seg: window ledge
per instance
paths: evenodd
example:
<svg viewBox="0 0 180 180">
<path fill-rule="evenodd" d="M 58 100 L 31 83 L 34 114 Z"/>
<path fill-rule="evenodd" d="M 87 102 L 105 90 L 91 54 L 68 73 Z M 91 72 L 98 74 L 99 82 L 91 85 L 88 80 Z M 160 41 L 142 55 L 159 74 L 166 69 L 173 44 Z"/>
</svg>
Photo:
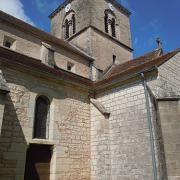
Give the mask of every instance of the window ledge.
<svg viewBox="0 0 180 180">
<path fill-rule="evenodd" d="M 58 144 L 54 141 L 52 141 L 48 139 L 33 139 L 28 143 L 31 144 L 36 144 L 49 145 L 55 145 Z"/>
</svg>

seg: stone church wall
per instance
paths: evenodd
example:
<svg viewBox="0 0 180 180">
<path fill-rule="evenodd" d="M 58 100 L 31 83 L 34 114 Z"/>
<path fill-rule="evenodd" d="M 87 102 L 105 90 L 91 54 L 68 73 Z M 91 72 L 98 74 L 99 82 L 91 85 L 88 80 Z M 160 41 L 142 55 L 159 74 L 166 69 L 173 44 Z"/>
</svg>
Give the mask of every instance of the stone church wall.
<svg viewBox="0 0 180 180">
<path fill-rule="evenodd" d="M 72 11 L 75 13 L 76 21 L 76 33 L 71 36 L 67 40 L 71 42 L 87 53 L 91 56 L 96 59 L 95 64 L 97 68 L 104 71 L 112 64 L 113 60 L 113 54 L 118 64 L 120 64 L 132 59 L 131 42 L 131 36 L 130 29 L 129 16 L 118 8 L 114 7 L 114 11 L 116 22 L 116 37 L 112 37 L 112 33 L 106 33 L 105 30 L 105 21 L 104 23 L 105 10 L 110 10 L 108 5 L 108 1 L 104 0 L 74 0 L 70 2 L 71 6 L 71 10 L 66 14 L 65 9 L 63 6 L 51 19 L 52 34 L 57 37 L 65 39 L 63 29 L 65 30 L 64 20 L 68 14 Z"/>
<path fill-rule="evenodd" d="M 4 23 L 1 20 L 0 23 L 0 45 L 3 46 L 4 36 L 7 36 L 12 38 L 17 41 L 15 43 L 15 48 L 12 50 L 14 50 L 21 53 L 37 59 L 40 59 L 40 54 L 41 40 L 36 37 L 34 37 L 30 35 L 25 32 L 14 27 Z"/>
<path fill-rule="evenodd" d="M 0 46 L 3 46 L 4 37 L 6 36 L 10 37 L 15 40 L 15 44 L 12 50 L 16 51 L 25 55 L 41 60 L 41 54 L 42 42 L 47 44 L 55 51 L 54 54 L 54 60 L 56 65 L 60 68 L 67 70 L 67 64 L 68 62 L 74 64 L 75 68 L 74 74 L 75 73 L 84 77 L 89 78 L 90 76 L 90 69 L 89 64 L 90 62 L 86 59 L 77 54 L 70 51 L 55 44 L 47 42 L 45 42 L 40 38 L 36 37 L 36 36 L 18 29 L 14 27 L 4 23 L 0 21 L 0 28 L 1 26 L 0 33 Z"/>
<path fill-rule="evenodd" d="M 96 67 L 102 70 L 106 70 L 106 68 L 113 64 L 113 55 L 117 56 L 116 57 L 116 63 L 120 64 L 128 61 L 132 59 L 132 54 L 129 50 L 125 49 L 119 45 L 119 43 L 114 41 L 111 37 L 108 37 L 100 32 L 92 28 L 88 28 L 88 29 L 72 39 L 71 42 L 92 56 L 96 59 L 95 62 Z"/>
<path fill-rule="evenodd" d="M 180 178 L 180 156 L 179 158 L 180 150 L 179 148 L 180 144 L 180 126 L 179 128 L 180 120 L 180 110 L 179 101 L 178 99 L 174 100 L 172 99 L 179 96 L 180 94 L 180 53 L 179 53 L 158 68 L 159 73 L 158 74 L 158 78 L 148 83 L 153 92 L 157 99 L 158 98 L 167 98 L 166 100 L 160 101 L 157 102 L 158 107 L 159 125 L 161 129 L 161 139 L 164 151 L 159 153 L 166 157 L 165 158 L 165 164 L 164 168 L 167 172 L 168 180 L 172 180 Z M 169 100 L 167 99 L 170 98 Z"/>
<path fill-rule="evenodd" d="M 167 170 L 168 180 L 175 180 L 180 178 L 180 131 L 180 105 L 179 101 L 160 101 L 158 102 L 159 110 L 159 114 L 161 122 L 162 133 L 163 137 L 162 135 L 164 146 L 165 152 L 166 166 Z"/>
<path fill-rule="evenodd" d="M 148 125 L 147 116 L 146 104 L 144 92 L 144 89 L 141 83 L 126 85 L 109 90 L 97 95 L 97 100 L 101 102 L 110 112 L 110 118 L 104 117 L 92 104 L 91 107 L 91 173 L 92 180 L 118 180 L 132 179 L 143 180 L 152 180 L 152 167 Z"/>
<path fill-rule="evenodd" d="M 82 30 L 84 28 L 88 26 L 89 26 L 91 19 L 91 1 L 87 0 L 73 0 L 71 3 L 71 10 L 73 10 L 75 12 L 76 16 L 76 31 L 78 32 Z M 51 33 L 55 36 L 59 38 L 64 39 L 63 32 L 63 28 L 64 18 L 66 14 L 65 10 L 63 7 L 51 20 Z"/>
<path fill-rule="evenodd" d="M 90 178 L 90 126 L 89 122 L 90 116 L 88 93 L 85 91 L 70 85 L 57 84 L 40 77 L 39 78 L 33 77 L 27 74 L 3 67 L 3 72 L 4 76 L 7 81 L 10 92 L 6 97 L 5 108 L 3 119 L 2 130 L 0 138 L 0 179 L 5 180 L 15 179 L 20 180 L 24 180 L 24 173 L 26 157 L 26 151 L 29 145 L 34 143 L 41 144 L 48 144 L 52 145 L 53 156 L 51 162 L 51 179 L 56 178 L 54 179 L 68 180 L 80 179 L 89 180 Z M 34 115 L 35 100 L 38 95 L 44 95 L 48 97 L 51 102 L 50 109 L 49 136 L 48 140 L 38 140 L 32 139 Z"/>
<path fill-rule="evenodd" d="M 149 84 L 155 96 L 159 98 L 162 97 L 171 97 L 180 95 L 180 57 L 180 53 L 179 53 L 173 57 L 165 63 L 159 67 L 158 66 L 158 71 L 159 71 L 157 80 L 151 81 Z"/>
<path fill-rule="evenodd" d="M 105 32 L 104 25 L 104 15 L 105 10 L 109 9 L 108 4 L 108 2 L 103 0 L 102 1 L 98 0 L 74 0 L 70 2 L 71 6 L 71 10 L 75 11 L 76 19 L 76 28 L 77 32 L 81 31 L 81 30 L 90 26 L 93 26 L 99 29 L 100 31 Z M 115 8 L 115 12 L 116 18 L 117 19 L 116 24 L 118 24 L 116 27 L 117 35 L 117 39 L 121 42 L 130 47 L 131 47 L 131 37 L 130 28 L 129 17 L 123 13 L 117 8 Z M 63 21 L 66 14 L 65 10 L 63 7 L 55 16 L 51 18 L 51 26 L 52 34 L 57 37 L 63 39 Z"/>
<path fill-rule="evenodd" d="M 113 55 L 116 56 L 115 59 L 115 63 L 120 64 L 121 64 L 130 60 L 132 60 L 132 52 L 131 52 L 120 45 L 109 38 L 109 39 L 106 37 L 102 35 L 95 30 L 93 30 L 92 33 L 92 51 L 95 58 L 96 60 L 97 58 L 96 65 L 97 67 L 103 70 L 106 70 L 113 62 Z M 98 52 L 97 50 L 98 48 Z"/>
<path fill-rule="evenodd" d="M 131 47 L 131 34 L 130 29 L 129 16 L 124 14 L 123 12 L 114 6 L 114 12 L 116 19 L 116 31 L 117 39 L 121 42 L 130 47 Z M 108 4 L 109 2 L 105 0 L 92 0 L 92 7 L 93 7 L 91 11 L 92 16 L 91 19 L 91 25 L 92 25 L 102 31 L 105 32 L 104 23 L 104 15 L 105 10 L 109 9 Z"/>
</svg>

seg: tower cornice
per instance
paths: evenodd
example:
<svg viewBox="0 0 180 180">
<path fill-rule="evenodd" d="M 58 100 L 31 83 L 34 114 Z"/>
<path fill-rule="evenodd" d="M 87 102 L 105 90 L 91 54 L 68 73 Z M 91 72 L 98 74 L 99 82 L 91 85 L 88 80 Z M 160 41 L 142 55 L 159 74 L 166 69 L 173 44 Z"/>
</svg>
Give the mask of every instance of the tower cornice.
<svg viewBox="0 0 180 180">
<path fill-rule="evenodd" d="M 122 11 L 120 12 L 122 12 L 128 16 L 132 15 L 131 14 L 131 13 L 128 9 L 123 6 L 118 2 L 116 1 L 118 0 L 105 0 L 110 2 L 119 9 Z M 50 19 L 54 17 L 61 9 L 65 8 L 65 7 L 67 4 L 72 2 L 74 0 L 65 0 L 61 5 L 52 12 L 49 16 Z"/>
</svg>

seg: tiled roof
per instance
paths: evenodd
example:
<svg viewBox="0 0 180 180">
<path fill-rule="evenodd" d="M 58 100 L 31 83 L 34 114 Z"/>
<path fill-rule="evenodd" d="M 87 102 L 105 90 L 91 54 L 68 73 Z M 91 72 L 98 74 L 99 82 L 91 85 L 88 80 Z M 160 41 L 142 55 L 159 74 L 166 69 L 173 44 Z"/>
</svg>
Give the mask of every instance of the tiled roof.
<svg viewBox="0 0 180 180">
<path fill-rule="evenodd" d="M 156 50 L 146 54 L 142 56 L 137 58 L 124 63 L 119 65 L 115 64 L 112 64 L 106 72 L 103 77 L 103 79 L 107 79 L 107 78 L 120 73 L 124 71 L 129 71 L 127 70 L 132 68 L 143 64 L 159 57 L 162 55 L 162 49 L 156 49 Z"/>
<path fill-rule="evenodd" d="M 114 65 L 106 74 L 102 80 L 95 83 L 95 86 L 100 86 L 100 85 L 108 83 L 119 78 L 129 77 L 135 74 L 145 71 L 154 67 L 157 66 L 157 67 L 161 65 L 180 52 L 180 49 L 177 49 L 173 51 L 163 55 L 159 55 L 158 53 L 159 50 L 154 51 L 138 58 L 127 62 L 120 65 Z"/>
</svg>

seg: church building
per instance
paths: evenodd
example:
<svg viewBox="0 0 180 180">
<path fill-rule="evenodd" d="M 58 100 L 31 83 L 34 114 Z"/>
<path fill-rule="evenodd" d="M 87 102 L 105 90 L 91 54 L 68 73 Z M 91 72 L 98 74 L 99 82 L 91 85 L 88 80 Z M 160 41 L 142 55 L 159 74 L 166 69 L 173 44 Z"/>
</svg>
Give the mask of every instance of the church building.
<svg viewBox="0 0 180 180">
<path fill-rule="evenodd" d="M 131 12 L 115 0 L 65 0 L 56 10 L 49 15 L 51 23 L 51 33 L 47 33 L 16 18 L 0 11 L 0 180 L 180 180 L 180 48 L 164 54 L 159 38 L 157 48 L 135 59 L 133 57 L 133 50 L 131 42 L 130 18 Z"/>
</svg>

